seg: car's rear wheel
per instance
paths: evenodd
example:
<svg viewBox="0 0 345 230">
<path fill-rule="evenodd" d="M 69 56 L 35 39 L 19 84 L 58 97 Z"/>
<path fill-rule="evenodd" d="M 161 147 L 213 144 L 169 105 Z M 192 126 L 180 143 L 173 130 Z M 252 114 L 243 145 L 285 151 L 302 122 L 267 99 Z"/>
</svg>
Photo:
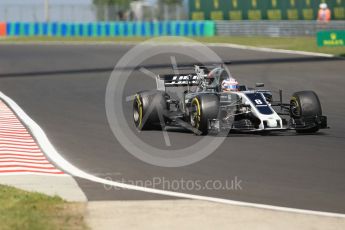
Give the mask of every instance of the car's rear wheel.
<svg viewBox="0 0 345 230">
<path fill-rule="evenodd" d="M 142 130 L 146 130 L 162 128 L 165 119 L 164 115 L 167 111 L 167 104 L 165 96 L 165 93 L 157 90 L 151 91 L 143 91 L 136 94 L 133 104 L 133 117 L 134 123 L 137 129 Z"/>
<path fill-rule="evenodd" d="M 209 122 L 211 119 L 215 119 L 218 117 L 219 105 L 219 99 L 217 95 L 211 94 L 202 94 L 193 98 L 191 102 L 190 113 L 190 122 L 193 127 L 199 131 L 198 134 L 203 135 L 207 135 L 209 130 Z"/>
</svg>

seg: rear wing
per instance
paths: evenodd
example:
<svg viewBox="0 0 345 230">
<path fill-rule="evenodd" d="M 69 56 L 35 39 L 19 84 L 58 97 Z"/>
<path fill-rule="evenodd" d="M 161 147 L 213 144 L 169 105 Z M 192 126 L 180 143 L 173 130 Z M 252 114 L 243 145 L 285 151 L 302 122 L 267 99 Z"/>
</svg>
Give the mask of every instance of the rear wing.
<svg viewBox="0 0 345 230">
<path fill-rule="evenodd" d="M 199 85 L 199 76 L 194 73 L 192 74 L 183 74 L 177 75 L 173 74 L 167 75 L 159 75 L 156 77 L 157 89 L 160 90 L 165 90 L 166 87 L 174 87 L 191 86 L 195 86 Z"/>
<path fill-rule="evenodd" d="M 209 72 L 209 67 L 213 67 L 214 69 L 214 65 L 210 66 L 194 65 L 193 67 L 175 68 L 174 69 L 175 71 L 182 70 L 193 69 L 194 73 L 181 74 L 177 74 L 159 75 L 156 77 L 157 89 L 160 90 L 165 91 L 165 88 L 168 87 L 196 86 L 200 85 L 201 81 L 206 77 L 210 71 Z"/>
</svg>

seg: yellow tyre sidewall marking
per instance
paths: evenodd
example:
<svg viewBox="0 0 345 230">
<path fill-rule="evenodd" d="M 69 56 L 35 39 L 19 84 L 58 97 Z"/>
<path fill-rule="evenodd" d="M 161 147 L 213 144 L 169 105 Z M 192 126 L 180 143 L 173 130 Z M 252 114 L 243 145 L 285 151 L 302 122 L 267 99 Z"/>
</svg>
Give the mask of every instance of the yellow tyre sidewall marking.
<svg viewBox="0 0 345 230">
<path fill-rule="evenodd" d="M 300 106 L 296 97 L 292 97 L 291 100 L 292 101 L 294 101 L 296 106 L 300 113 L 301 113 L 300 108 Z M 291 103 L 291 102 L 290 101 L 290 103 Z"/>
<path fill-rule="evenodd" d="M 140 97 L 137 93 L 136 98 L 139 109 L 139 123 L 138 127 L 141 128 L 142 124 L 143 108 L 140 98 Z"/>
<path fill-rule="evenodd" d="M 201 116 L 201 110 L 200 103 L 198 99 L 199 98 L 194 98 L 192 101 L 192 105 L 195 104 L 197 105 L 197 121 L 196 128 L 199 128 L 200 124 Z"/>
</svg>

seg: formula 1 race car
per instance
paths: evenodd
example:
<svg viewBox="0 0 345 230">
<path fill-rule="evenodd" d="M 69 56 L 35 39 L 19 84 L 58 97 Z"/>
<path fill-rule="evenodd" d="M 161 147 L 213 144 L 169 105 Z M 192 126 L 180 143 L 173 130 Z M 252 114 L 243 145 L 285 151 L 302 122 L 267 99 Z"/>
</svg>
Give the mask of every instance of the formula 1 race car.
<svg viewBox="0 0 345 230">
<path fill-rule="evenodd" d="M 223 92 L 221 89 L 222 80 L 228 78 L 230 74 L 226 69 L 221 66 L 210 68 L 206 66 L 194 65 L 194 74 L 183 74 L 156 76 L 157 90 L 137 92 L 133 104 L 133 117 L 136 128 L 140 130 L 159 129 L 164 129 L 170 126 L 176 126 L 183 127 L 192 131 L 196 134 L 201 135 L 224 132 L 265 132 L 294 130 L 298 133 L 314 133 L 321 129 L 327 128 L 327 117 L 322 115 L 321 105 L 318 97 L 314 91 L 302 91 L 294 93 L 290 99 L 289 103 L 282 103 L 282 90 L 279 90 L 279 101 L 273 101 L 272 92 L 268 90 L 258 89 L 265 85 L 262 83 L 256 83 L 256 88 L 248 88 L 244 85 L 239 85 L 236 91 Z M 179 96 L 176 92 L 183 89 Z"/>
</svg>

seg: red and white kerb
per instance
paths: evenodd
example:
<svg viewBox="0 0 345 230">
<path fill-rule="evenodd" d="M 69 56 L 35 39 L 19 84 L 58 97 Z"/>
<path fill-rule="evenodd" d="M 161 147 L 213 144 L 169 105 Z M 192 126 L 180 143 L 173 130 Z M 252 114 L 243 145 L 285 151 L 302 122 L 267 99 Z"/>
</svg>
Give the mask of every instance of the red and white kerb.
<svg viewBox="0 0 345 230">
<path fill-rule="evenodd" d="M 0 175 L 7 174 L 56 174 L 54 175 L 65 174 L 49 162 L 32 136 L 27 129 L 12 111 L 4 102 L 0 100 Z"/>
</svg>

